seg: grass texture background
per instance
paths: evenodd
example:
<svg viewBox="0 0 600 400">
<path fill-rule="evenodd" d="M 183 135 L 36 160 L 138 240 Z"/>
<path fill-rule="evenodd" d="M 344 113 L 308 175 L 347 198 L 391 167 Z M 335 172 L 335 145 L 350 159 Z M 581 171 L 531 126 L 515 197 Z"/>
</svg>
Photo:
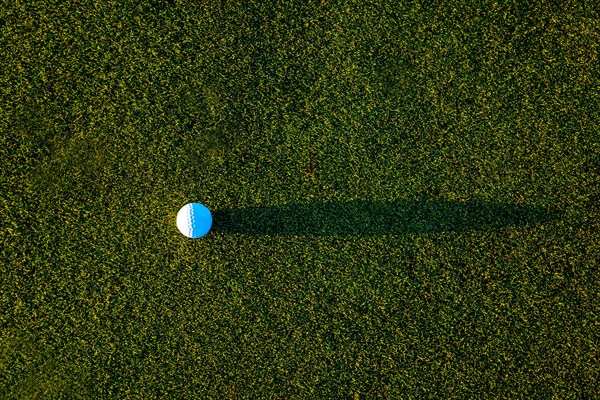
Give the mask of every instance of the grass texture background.
<svg viewBox="0 0 600 400">
<path fill-rule="evenodd" d="M 585 399 L 600 394 L 599 288 L 600 222 L 599 6 L 593 1 L 288 1 L 3 1 L 0 12 L 0 397 L 4 399 L 325 398 L 512 398 Z M 201 240 L 186 240 L 175 227 L 177 209 L 191 201 L 201 202 L 214 211 L 214 229 Z"/>
</svg>

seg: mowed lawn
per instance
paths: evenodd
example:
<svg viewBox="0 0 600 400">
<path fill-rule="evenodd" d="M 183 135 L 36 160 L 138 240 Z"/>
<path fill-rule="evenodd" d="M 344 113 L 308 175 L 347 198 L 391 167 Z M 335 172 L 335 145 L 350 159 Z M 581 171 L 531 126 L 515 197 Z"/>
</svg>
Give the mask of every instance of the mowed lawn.
<svg viewBox="0 0 600 400">
<path fill-rule="evenodd" d="M 592 399 L 600 393 L 600 109 L 599 81 L 600 7 L 594 1 L 466 1 L 287 1 L 13 1 L 0 5 L 0 399 L 464 399 Z M 188 202 L 201 202 L 213 211 L 213 229 L 202 239 L 186 239 L 175 227 L 176 212 Z"/>
</svg>

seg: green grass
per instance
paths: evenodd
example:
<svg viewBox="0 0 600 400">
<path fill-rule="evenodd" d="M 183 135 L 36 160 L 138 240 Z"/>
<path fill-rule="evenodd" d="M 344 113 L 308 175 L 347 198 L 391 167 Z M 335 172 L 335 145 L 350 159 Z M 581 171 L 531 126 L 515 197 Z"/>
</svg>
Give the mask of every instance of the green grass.
<svg viewBox="0 0 600 400">
<path fill-rule="evenodd" d="M 593 1 L 455 1 L 433 6 L 407 1 L 351 2 L 216 2 L 180 1 L 103 2 L 1 1 L 0 20 L 0 397 L 4 399 L 327 398 L 495 398 L 586 399 L 600 394 L 599 290 L 600 228 L 600 108 L 598 56 L 600 12 Z M 176 230 L 175 215 L 189 201 L 199 201 L 214 211 L 214 229 L 203 239 L 187 240 Z"/>
</svg>

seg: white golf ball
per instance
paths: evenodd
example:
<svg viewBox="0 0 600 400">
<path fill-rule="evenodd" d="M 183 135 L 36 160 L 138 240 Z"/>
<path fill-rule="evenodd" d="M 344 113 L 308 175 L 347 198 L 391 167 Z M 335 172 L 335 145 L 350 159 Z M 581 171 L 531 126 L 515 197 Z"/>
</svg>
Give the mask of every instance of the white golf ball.
<svg viewBox="0 0 600 400">
<path fill-rule="evenodd" d="M 212 216 L 210 210 L 204 205 L 197 203 L 189 203 L 182 207 L 177 214 L 177 221 L 176 223 L 178 228 L 182 234 L 189 238 L 200 238 L 208 233 L 212 225 Z"/>
</svg>

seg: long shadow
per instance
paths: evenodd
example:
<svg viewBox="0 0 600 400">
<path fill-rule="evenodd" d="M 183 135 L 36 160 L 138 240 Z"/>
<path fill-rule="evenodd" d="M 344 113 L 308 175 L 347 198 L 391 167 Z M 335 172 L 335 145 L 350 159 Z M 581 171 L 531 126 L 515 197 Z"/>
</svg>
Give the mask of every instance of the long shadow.
<svg viewBox="0 0 600 400">
<path fill-rule="evenodd" d="M 395 202 L 362 201 L 300 204 L 218 210 L 213 211 L 213 223 L 212 230 L 216 232 L 241 233 L 261 235 L 301 235 L 324 236 L 373 235 L 439 232 L 458 232 L 487 230 L 513 226 L 522 226 L 540 224 L 560 218 L 563 213 L 559 210 L 542 207 L 476 201 L 416 200 L 400 200 Z"/>
</svg>

